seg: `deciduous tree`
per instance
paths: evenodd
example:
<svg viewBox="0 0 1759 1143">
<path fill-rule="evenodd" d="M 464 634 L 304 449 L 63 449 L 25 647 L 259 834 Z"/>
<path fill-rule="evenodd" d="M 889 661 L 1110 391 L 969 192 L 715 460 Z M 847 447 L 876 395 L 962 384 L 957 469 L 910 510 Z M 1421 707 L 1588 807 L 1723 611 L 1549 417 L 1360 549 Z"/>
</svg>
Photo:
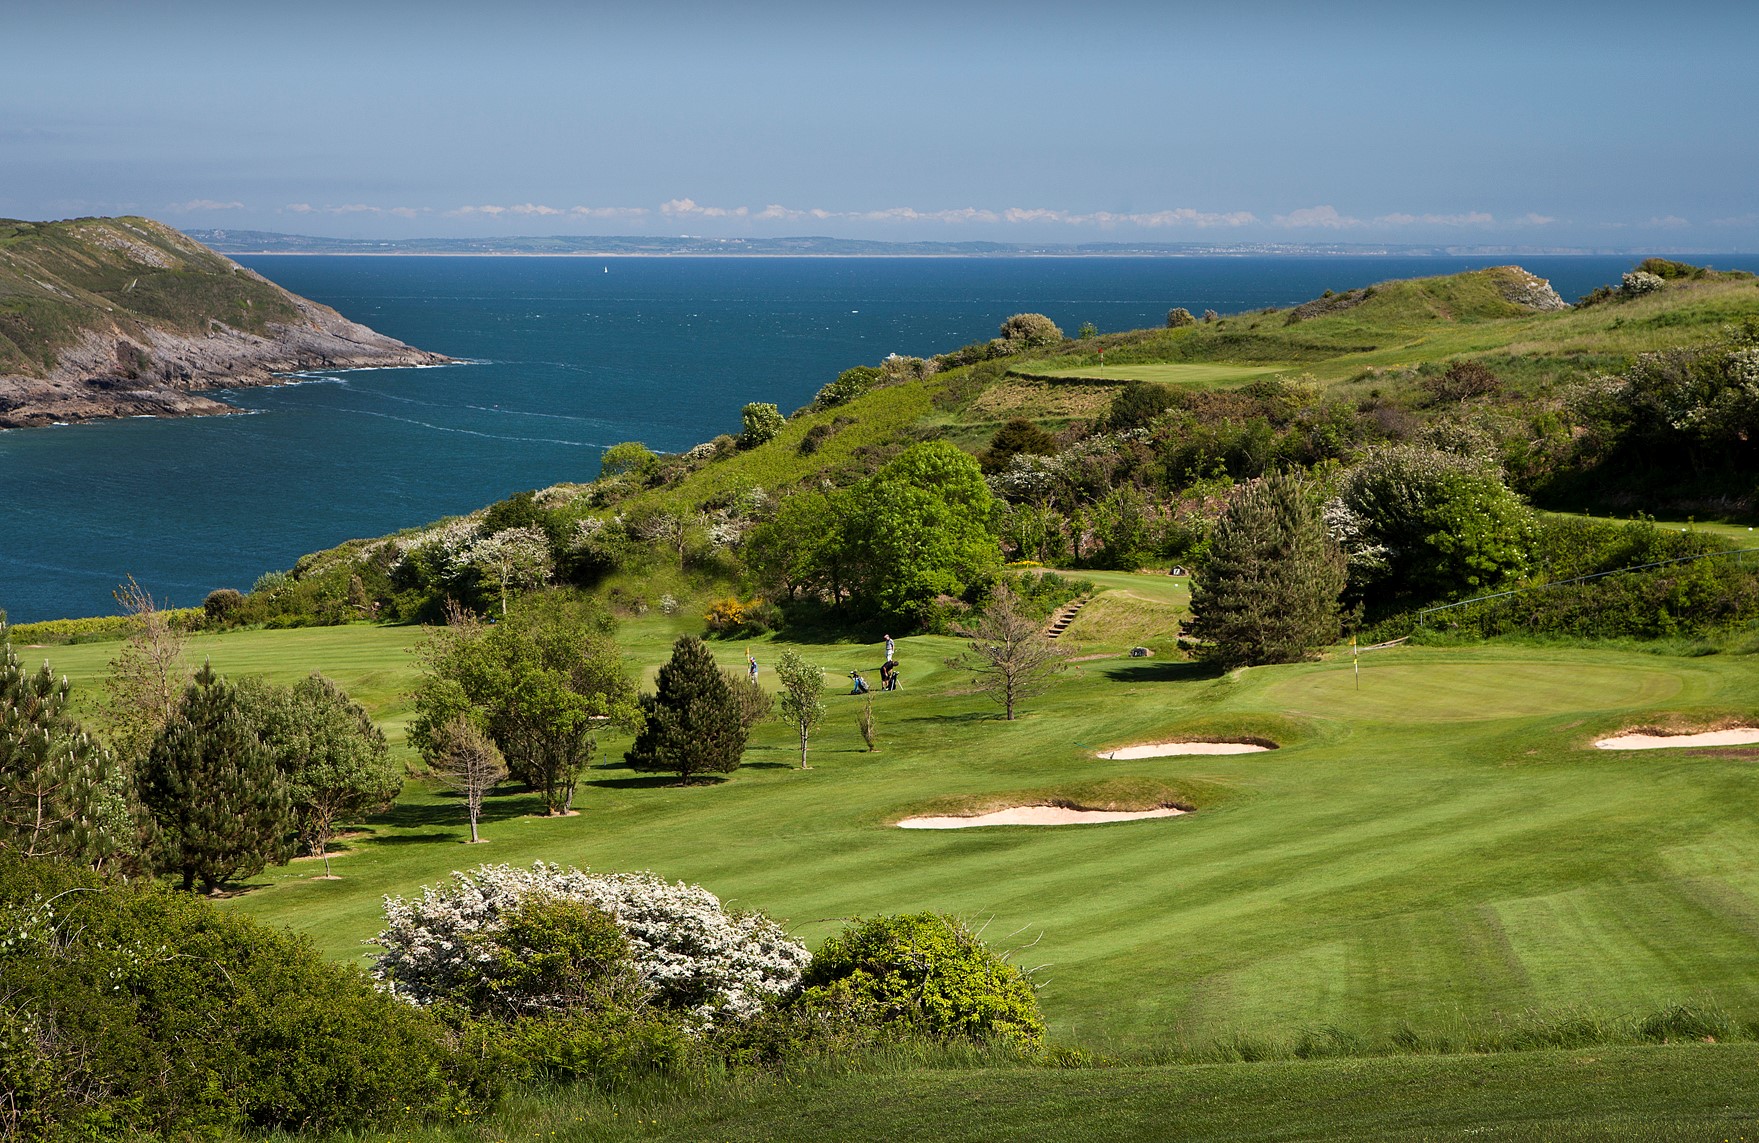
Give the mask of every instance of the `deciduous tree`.
<svg viewBox="0 0 1759 1143">
<path fill-rule="evenodd" d="M 477 569 L 497 585 L 502 617 L 508 615 L 510 594 L 517 589 L 538 587 L 549 579 L 553 566 L 548 537 L 540 527 L 523 526 L 497 531 L 474 542 L 462 555 L 462 563 Z"/>
<path fill-rule="evenodd" d="M 620 655 L 609 635 L 609 619 L 595 605 L 553 593 L 539 593 L 522 599 L 504 622 L 487 628 L 468 624 L 434 633 L 425 646 L 428 673 L 416 695 L 417 716 L 410 728 L 411 741 L 425 752 L 436 729 L 459 715 L 469 714 L 503 752 L 513 776 L 541 793 L 551 815 L 569 812 L 579 779 L 596 748 L 596 731 L 609 726 L 631 726 L 640 722 L 634 686 L 623 671 Z"/>
<path fill-rule="evenodd" d="M 329 876 L 328 846 L 339 825 L 385 809 L 403 786 L 402 767 L 391 759 L 385 737 L 362 708 L 330 680 L 315 673 L 288 689 L 250 679 L 239 683 L 240 698 L 277 767 L 286 776 L 300 842 L 309 855 L 322 858 Z"/>
<path fill-rule="evenodd" d="M 801 769 L 808 768 L 808 751 L 810 732 L 822 719 L 826 711 L 823 695 L 823 672 L 821 668 L 807 661 L 796 651 L 789 649 L 783 652 L 777 662 L 776 673 L 783 686 L 779 705 L 783 719 L 793 726 L 799 736 Z"/>
<path fill-rule="evenodd" d="M 465 716 L 459 715 L 438 726 L 428 736 L 423 756 L 442 783 L 463 797 L 469 821 L 471 843 L 480 842 L 478 824 L 484 800 L 488 793 L 508 776 L 508 768 L 500 751 L 490 739 Z"/>
<path fill-rule="evenodd" d="M 972 640 L 970 649 L 954 663 L 974 673 L 977 687 L 1004 706 L 1006 720 L 1014 720 L 1018 702 L 1046 691 L 1052 677 L 1066 667 L 1066 658 L 1061 648 L 1045 634 L 1042 622 L 1027 615 L 1020 607 L 1017 597 L 1005 586 L 999 586 L 973 626 L 958 632 Z"/>
<path fill-rule="evenodd" d="M 1344 477 L 1338 500 L 1361 520 L 1366 540 L 1386 549 L 1385 570 L 1372 582 L 1358 586 L 1373 596 L 1427 600 L 1487 590 L 1524 569 L 1534 536 L 1532 515 L 1493 467 L 1476 459 L 1413 445 L 1379 450 Z"/>
<path fill-rule="evenodd" d="M 130 621 L 130 632 L 110 666 L 105 685 L 104 717 L 111 743 L 124 758 L 138 761 L 173 715 L 193 674 L 184 654 L 185 636 L 172 625 L 170 618 L 153 597 L 130 576 L 113 594 Z"/>
</svg>

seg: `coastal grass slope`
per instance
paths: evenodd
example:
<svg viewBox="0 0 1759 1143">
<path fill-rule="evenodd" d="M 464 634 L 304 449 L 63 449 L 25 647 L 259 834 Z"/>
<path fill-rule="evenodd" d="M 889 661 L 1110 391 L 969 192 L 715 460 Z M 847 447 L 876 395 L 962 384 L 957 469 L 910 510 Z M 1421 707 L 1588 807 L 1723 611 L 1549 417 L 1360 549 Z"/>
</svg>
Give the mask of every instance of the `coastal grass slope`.
<svg viewBox="0 0 1759 1143">
<path fill-rule="evenodd" d="M 1484 360 L 1512 379 L 1548 384 L 1619 368 L 1637 353 L 1711 341 L 1726 329 L 1759 318 L 1759 280 L 1742 273 L 1712 274 L 1700 279 L 1670 281 L 1664 290 L 1613 305 L 1570 308 L 1519 267 L 1501 267 L 1440 277 L 1389 282 L 1282 309 L 1232 316 L 1173 329 L 1118 333 L 1065 344 L 1057 353 L 1014 366 L 1018 374 L 1099 377 L 1099 350 L 1104 348 L 1103 378 L 1181 381 L 1180 376 L 1146 368 L 1170 365 L 1277 369 L 1309 373 L 1321 381 L 1371 380 L 1376 372 L 1462 358 Z M 1211 375 L 1191 373 L 1185 383 L 1213 384 Z"/>
</svg>

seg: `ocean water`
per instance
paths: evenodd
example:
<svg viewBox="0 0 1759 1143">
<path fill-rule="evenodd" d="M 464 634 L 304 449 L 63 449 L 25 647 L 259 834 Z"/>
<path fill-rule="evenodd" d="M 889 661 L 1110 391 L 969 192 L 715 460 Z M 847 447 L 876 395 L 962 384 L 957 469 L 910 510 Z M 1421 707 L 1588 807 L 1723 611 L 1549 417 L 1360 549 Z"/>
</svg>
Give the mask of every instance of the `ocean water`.
<svg viewBox="0 0 1759 1143">
<path fill-rule="evenodd" d="M 469 361 L 453 367 L 317 373 L 292 385 L 220 394 L 246 415 L 189 419 L 138 419 L 0 433 L 0 606 L 15 622 L 114 612 L 111 591 L 126 574 L 175 606 L 196 605 L 215 587 L 247 589 L 263 571 L 286 568 L 305 552 L 463 512 L 523 489 L 594 477 L 603 447 L 630 439 L 670 452 L 739 428 L 739 408 L 756 399 L 793 411 L 842 369 L 897 353 L 927 355 L 993 336 L 1002 318 L 1019 311 L 1044 311 L 1070 332 L 1089 320 L 1103 331 L 1159 325 L 1170 307 L 1238 312 L 1395 278 L 1452 272 L 1511 259 L 1375 257 L 1043 259 L 376 258 L 260 256 L 240 259 L 270 278 L 403 341 Z M 1629 257 L 1521 258 L 1569 299 L 1619 277 Z M 1759 270 L 1752 257 L 1727 264 Z"/>
</svg>

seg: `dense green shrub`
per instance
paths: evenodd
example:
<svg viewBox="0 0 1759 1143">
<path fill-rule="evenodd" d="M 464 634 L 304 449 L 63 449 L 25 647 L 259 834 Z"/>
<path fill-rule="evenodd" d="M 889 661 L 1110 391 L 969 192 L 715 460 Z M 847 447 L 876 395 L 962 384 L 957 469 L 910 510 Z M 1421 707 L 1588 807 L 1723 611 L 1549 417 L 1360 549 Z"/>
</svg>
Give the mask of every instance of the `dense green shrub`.
<svg viewBox="0 0 1759 1143">
<path fill-rule="evenodd" d="M 1534 532 L 1534 518 L 1494 468 L 1471 458 L 1414 446 L 1379 449 L 1344 477 L 1338 499 L 1339 507 L 1362 531 L 1347 548 L 1355 546 L 1351 588 L 1375 605 L 1406 597 L 1426 601 L 1487 591 L 1525 570 Z"/>
<path fill-rule="evenodd" d="M 608 447 L 600 458 L 600 480 L 628 475 L 639 483 L 644 483 L 658 468 L 659 458 L 641 442 L 624 442 Z"/>
<path fill-rule="evenodd" d="M 1019 968 L 1007 962 L 958 919 L 941 914 L 924 913 L 879 917 L 857 922 L 826 942 L 802 973 L 799 1005 L 806 1009 L 847 1013 L 859 1022 L 938 1038 L 1001 1041 L 1028 1047 L 1041 1044 L 1045 1027 L 1032 984 Z"/>
<path fill-rule="evenodd" d="M 1651 257 L 1642 261 L 1635 269 L 1664 280 L 1697 280 L 1706 277 L 1709 272 L 1707 268 L 1673 260 L 1657 257 Z"/>
<path fill-rule="evenodd" d="M 21 1136 L 128 1140 L 156 1132 L 180 1137 L 249 1129 L 362 1128 L 454 1109 L 473 1100 L 462 1073 L 454 1073 L 444 1028 L 421 1011 L 376 992 L 360 972 L 324 961 L 306 940 L 161 888 L 107 883 L 66 866 L 0 854 L 0 1091 L 11 1091 Z M 492 1094 L 489 1076 L 470 1076 L 477 1098 Z"/>
<path fill-rule="evenodd" d="M 743 429 L 738 439 L 741 450 L 754 448 L 774 438 L 784 427 L 785 419 L 774 403 L 750 402 L 743 407 L 741 414 Z"/>
<path fill-rule="evenodd" d="M 1002 575 L 1000 583 L 1011 591 L 1015 597 L 1020 611 L 1031 617 L 1043 619 L 1065 603 L 1095 591 L 1095 585 L 1091 580 L 1072 578 L 1052 572 L 1038 573 L 1023 572 Z"/>
<path fill-rule="evenodd" d="M 1065 338 L 1062 330 L 1047 316 L 1037 313 L 1019 313 L 1009 317 L 1000 325 L 1000 338 L 1012 352 L 1055 345 Z"/>
<path fill-rule="evenodd" d="M 235 621 L 245 602 L 245 596 L 235 589 L 221 588 L 209 593 L 204 600 L 203 609 L 207 627 L 221 627 Z"/>
<path fill-rule="evenodd" d="M 616 1093 L 655 1076 L 682 1072 L 707 1055 L 701 1042 L 678 1021 L 663 1013 L 620 1008 L 604 1010 L 587 1009 L 527 1017 L 512 1021 L 479 1021 L 464 1026 L 465 1047 L 488 1061 L 505 1079 L 559 1083 L 588 1083 L 601 1092 Z"/>
<path fill-rule="evenodd" d="M 809 408 L 815 410 L 822 410 L 846 403 L 879 384 L 885 373 L 881 368 L 867 366 L 856 366 L 842 372 L 834 381 L 827 384 L 819 390 Z"/>
<path fill-rule="evenodd" d="M 1106 430 L 1114 432 L 1147 426 L 1174 404 L 1174 394 L 1167 386 L 1151 382 L 1129 381 L 1121 388 L 1113 399 L 1104 419 L 1103 426 Z"/>
</svg>

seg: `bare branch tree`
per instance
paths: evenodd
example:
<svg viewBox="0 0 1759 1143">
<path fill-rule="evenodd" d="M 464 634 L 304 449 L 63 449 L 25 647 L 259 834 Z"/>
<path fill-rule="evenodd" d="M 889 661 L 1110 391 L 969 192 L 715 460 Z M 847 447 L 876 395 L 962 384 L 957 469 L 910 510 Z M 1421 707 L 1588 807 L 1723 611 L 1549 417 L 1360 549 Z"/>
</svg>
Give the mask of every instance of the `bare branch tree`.
<svg viewBox="0 0 1759 1143">
<path fill-rule="evenodd" d="M 446 786 L 464 797 L 469 818 L 472 844 L 479 842 L 478 823 L 484 798 L 489 791 L 507 776 L 508 768 L 500 751 L 490 739 L 466 719 L 459 717 L 445 723 L 433 736 L 434 742 L 427 758 L 436 775 Z"/>
<path fill-rule="evenodd" d="M 103 712 L 113 745 L 124 758 L 140 759 L 160 731 L 170 721 L 195 674 L 184 657 L 185 636 L 171 625 L 169 616 L 131 574 L 112 594 L 131 621 L 131 631 L 114 660 L 110 661 Z"/>
<path fill-rule="evenodd" d="M 952 666 L 973 671 L 977 686 L 1004 705 L 1006 718 L 1013 721 L 1019 701 L 1045 692 L 1052 676 L 1066 668 L 1066 657 L 1058 645 L 1044 634 L 1041 622 L 1021 612 L 1017 597 L 1006 586 L 998 587 L 974 626 L 957 632 L 973 641 L 969 651 L 952 661 Z"/>
<path fill-rule="evenodd" d="M 868 752 L 872 752 L 876 749 L 875 745 L 876 737 L 873 709 L 873 699 L 870 694 L 858 715 L 858 729 L 865 743 Z"/>
</svg>

